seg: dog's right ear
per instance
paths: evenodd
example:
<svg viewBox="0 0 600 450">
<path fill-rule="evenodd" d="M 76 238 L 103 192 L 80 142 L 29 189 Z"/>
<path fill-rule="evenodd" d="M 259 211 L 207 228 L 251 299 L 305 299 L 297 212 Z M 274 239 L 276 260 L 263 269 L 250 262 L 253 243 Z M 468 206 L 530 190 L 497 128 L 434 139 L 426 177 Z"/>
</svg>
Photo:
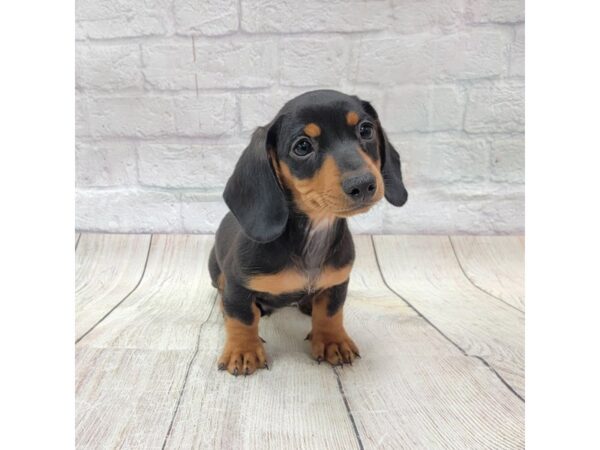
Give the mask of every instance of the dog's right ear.
<svg viewBox="0 0 600 450">
<path fill-rule="evenodd" d="M 381 169 L 381 173 L 383 177 L 385 186 L 385 197 L 393 206 L 403 206 L 406 202 L 408 198 L 408 194 L 404 185 L 402 176 L 400 156 L 391 143 L 382 127 L 377 113 L 373 106 L 367 101 L 360 101 L 366 112 L 372 116 L 378 122 L 378 132 L 380 145 Z"/>
<path fill-rule="evenodd" d="M 265 127 L 258 128 L 253 134 L 249 146 L 245 149 L 237 163 L 232 175 L 227 182 L 223 196 L 227 205 L 238 221 L 246 235 L 257 242 L 264 243 L 272 241 L 281 235 L 287 223 L 289 213 L 286 198 L 276 176 L 271 160 L 271 154 L 276 153 L 277 139 L 281 122 L 281 116 Z"/>
</svg>

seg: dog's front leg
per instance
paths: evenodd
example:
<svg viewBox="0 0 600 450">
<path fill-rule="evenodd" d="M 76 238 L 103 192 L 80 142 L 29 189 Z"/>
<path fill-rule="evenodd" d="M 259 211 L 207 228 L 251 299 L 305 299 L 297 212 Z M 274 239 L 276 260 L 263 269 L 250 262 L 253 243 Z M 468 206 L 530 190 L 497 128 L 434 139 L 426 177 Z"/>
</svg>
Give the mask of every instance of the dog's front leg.
<svg viewBox="0 0 600 450">
<path fill-rule="evenodd" d="M 268 368 L 266 355 L 262 341 L 258 333 L 258 325 L 260 317 L 260 311 L 254 302 L 252 294 L 242 288 L 232 288 L 226 285 L 223 294 L 223 306 L 226 334 L 226 342 L 217 366 L 221 370 L 225 370 L 236 376 L 240 374 L 248 375 L 261 368 Z"/>
<path fill-rule="evenodd" d="M 311 342 L 312 355 L 319 363 L 324 360 L 333 365 L 351 364 L 355 357 L 360 355 L 356 345 L 346 332 L 343 323 L 343 305 L 346 297 L 348 282 L 329 288 L 316 295 L 313 299 L 312 310 L 312 329 L 308 337 Z"/>
</svg>

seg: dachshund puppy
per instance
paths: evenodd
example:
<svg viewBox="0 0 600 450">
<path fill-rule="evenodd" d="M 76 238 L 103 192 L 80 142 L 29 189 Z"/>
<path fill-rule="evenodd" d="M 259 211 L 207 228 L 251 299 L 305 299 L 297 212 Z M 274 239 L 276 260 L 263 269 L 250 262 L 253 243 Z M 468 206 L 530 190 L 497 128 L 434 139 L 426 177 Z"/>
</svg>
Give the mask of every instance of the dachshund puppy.
<svg viewBox="0 0 600 450">
<path fill-rule="evenodd" d="M 342 312 L 354 257 L 353 242 L 345 218 L 367 211 L 384 196 L 392 205 L 401 206 L 407 201 L 407 192 L 402 181 L 400 157 L 388 140 L 374 108 L 367 101 L 332 90 L 319 90 L 303 94 L 286 103 L 271 123 L 255 131 L 248 147 L 244 150 L 224 190 L 224 198 L 230 210 L 219 226 L 209 261 L 209 269 L 213 284 L 221 292 L 226 332 L 226 343 L 217 367 L 234 375 L 252 373 L 259 368 L 268 368 L 263 342 L 258 333 L 259 318 L 277 308 L 296 303 L 303 312 L 312 316 L 312 330 L 308 336 L 313 356 L 319 363 L 324 360 L 333 365 L 351 363 L 360 352 L 344 328 Z"/>
</svg>

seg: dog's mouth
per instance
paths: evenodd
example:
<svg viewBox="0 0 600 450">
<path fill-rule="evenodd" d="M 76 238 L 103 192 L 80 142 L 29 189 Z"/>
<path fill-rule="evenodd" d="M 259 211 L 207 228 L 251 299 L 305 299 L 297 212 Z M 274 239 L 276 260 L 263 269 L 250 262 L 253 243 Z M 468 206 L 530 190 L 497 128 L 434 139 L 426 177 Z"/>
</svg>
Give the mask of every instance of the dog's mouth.
<svg viewBox="0 0 600 450">
<path fill-rule="evenodd" d="M 347 208 L 334 210 L 333 212 L 335 216 L 342 217 L 349 217 L 363 213 L 368 211 L 376 202 L 367 202 L 365 203 L 357 204 Z"/>
<path fill-rule="evenodd" d="M 304 198 L 302 204 L 304 208 L 300 207 L 300 210 L 308 213 L 311 217 L 330 216 L 345 218 L 367 212 L 371 208 L 380 200 L 379 195 L 367 200 L 357 201 L 349 201 L 345 198 L 341 198 L 331 195 L 326 195 L 320 194 L 308 198 Z"/>
</svg>

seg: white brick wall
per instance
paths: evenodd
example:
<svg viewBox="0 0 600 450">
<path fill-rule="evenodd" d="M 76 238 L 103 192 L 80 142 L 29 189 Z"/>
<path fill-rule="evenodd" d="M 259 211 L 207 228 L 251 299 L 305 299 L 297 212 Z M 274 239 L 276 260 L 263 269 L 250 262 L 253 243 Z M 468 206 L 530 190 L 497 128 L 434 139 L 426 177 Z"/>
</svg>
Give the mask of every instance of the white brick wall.
<svg viewBox="0 0 600 450">
<path fill-rule="evenodd" d="M 383 203 L 351 223 L 355 231 L 385 233 L 508 233 L 524 231 L 524 0 L 237 0 L 76 0 L 76 28 L 76 227 L 80 230 L 131 232 L 213 232 L 227 210 L 221 198 L 222 189 L 254 127 L 267 123 L 286 100 L 306 90 L 327 87 L 358 95 L 373 102 L 391 139 L 401 153 L 410 198 L 406 206 L 398 209 Z"/>
</svg>

